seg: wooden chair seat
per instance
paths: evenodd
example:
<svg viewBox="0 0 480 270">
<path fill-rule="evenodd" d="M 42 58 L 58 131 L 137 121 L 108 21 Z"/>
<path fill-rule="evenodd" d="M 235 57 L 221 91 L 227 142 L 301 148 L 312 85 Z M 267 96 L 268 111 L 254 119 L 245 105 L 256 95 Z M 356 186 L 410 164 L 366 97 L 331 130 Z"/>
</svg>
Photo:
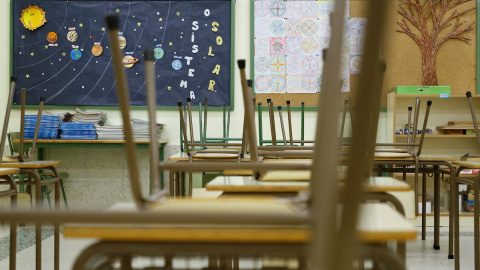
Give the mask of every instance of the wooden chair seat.
<svg viewBox="0 0 480 270">
<path fill-rule="evenodd" d="M 196 153 L 193 155 L 193 159 L 237 159 L 239 156 L 239 154 L 227 153 L 221 153 L 217 152 L 213 153 L 208 153 Z"/>
<path fill-rule="evenodd" d="M 414 155 L 409 153 L 401 152 L 375 152 L 374 158 L 377 159 L 396 159 L 413 158 L 414 156 Z"/>
<path fill-rule="evenodd" d="M 86 238 L 94 238 L 112 241 L 149 241 L 172 242 L 191 242 L 268 243 L 305 243 L 309 241 L 312 232 L 308 226 L 264 226 L 238 227 L 224 226 L 194 225 L 186 224 L 168 225 L 163 226 L 159 225 L 150 226 L 144 225 L 108 225 L 104 226 L 80 225 L 65 226 L 64 231 L 65 237 Z M 185 200 L 172 200 L 159 204 L 153 211 L 166 214 L 182 212 L 189 213 L 195 209 L 205 214 L 223 212 L 242 214 L 246 213 L 265 214 L 277 213 L 287 216 L 296 216 L 305 213 L 293 204 L 268 199 L 254 200 L 241 200 L 233 199 L 199 200 L 195 199 Z M 358 225 L 360 240 L 365 243 L 377 243 L 381 242 L 414 240 L 417 235 L 416 229 L 396 211 L 386 204 L 363 204 L 360 211 L 360 219 Z M 134 205 L 123 203 L 115 207 L 112 211 L 134 211 Z"/>
<path fill-rule="evenodd" d="M 15 161 L 17 162 L 7 162 L 0 164 L 0 168 L 9 168 L 30 169 L 40 169 L 52 166 L 57 166 L 61 164 L 61 161 L 35 161 L 21 162 Z"/>
</svg>

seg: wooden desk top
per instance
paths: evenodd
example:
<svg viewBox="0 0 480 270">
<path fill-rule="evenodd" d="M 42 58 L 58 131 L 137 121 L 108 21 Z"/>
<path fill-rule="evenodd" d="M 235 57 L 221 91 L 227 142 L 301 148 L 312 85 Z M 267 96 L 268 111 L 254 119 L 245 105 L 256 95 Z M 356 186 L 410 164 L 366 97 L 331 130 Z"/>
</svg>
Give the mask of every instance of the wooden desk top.
<svg viewBox="0 0 480 270">
<path fill-rule="evenodd" d="M 0 168 L 0 176 L 3 176 L 13 174 L 19 173 L 21 171 L 17 168 Z"/>
<path fill-rule="evenodd" d="M 84 144 L 124 144 L 126 140 L 76 140 L 54 139 L 39 139 L 38 138 L 37 143 L 45 143 L 50 144 L 48 143 L 59 144 L 69 144 L 73 143 Z M 148 140 L 146 141 L 135 141 L 135 143 L 140 144 L 148 144 L 151 142 Z M 157 141 L 162 144 L 168 143 L 168 139 L 161 139 Z M 24 143 L 29 143 L 29 144 L 33 143 L 33 140 L 24 140 Z M 13 139 L 13 143 L 19 143 L 21 139 Z"/>
<path fill-rule="evenodd" d="M 194 156 L 193 160 L 199 160 L 206 161 L 210 160 L 215 161 L 229 161 L 236 160 L 237 156 L 236 154 L 220 153 L 199 153 Z M 189 156 L 185 153 L 178 153 L 169 157 L 170 162 L 171 161 L 189 161 Z M 247 157 L 241 158 L 240 161 L 250 161 L 250 159 L 248 155 Z"/>
<path fill-rule="evenodd" d="M 480 161 L 455 161 L 451 163 L 456 166 L 462 166 L 471 169 L 480 169 Z"/>
<path fill-rule="evenodd" d="M 61 164 L 61 161 L 29 161 L 25 162 L 5 162 L 1 164 L 0 163 L 0 168 L 10 168 L 29 169 L 40 169 L 51 166 L 56 166 Z"/>
<path fill-rule="evenodd" d="M 231 192 L 240 193 L 266 193 L 270 192 L 274 193 L 289 192 L 297 192 L 307 190 L 309 189 L 309 181 L 259 181 L 247 176 L 218 176 L 206 185 L 206 191 L 222 191 L 225 193 Z M 398 180 L 391 177 L 371 177 L 364 186 L 364 192 L 382 192 L 405 191 L 410 191 L 411 189 L 410 185 L 403 181 Z M 340 186 L 341 189 L 342 184 Z"/>
<path fill-rule="evenodd" d="M 308 242 L 311 236 L 311 229 L 306 226 L 218 226 L 182 224 L 174 225 L 127 225 L 109 225 L 73 225 L 65 226 L 63 232 L 65 237 L 92 238 L 114 241 L 168 241 L 175 242 L 246 243 L 298 243 L 302 244 Z M 374 243 L 392 241 L 403 241 L 416 239 L 417 234 L 416 229 L 396 211 L 386 204 L 365 204 L 360 207 L 360 218 L 358 226 L 360 240 L 366 243 Z M 278 212 L 288 215 L 298 215 L 297 211 L 292 204 L 275 201 L 266 201 L 246 200 L 241 203 L 235 202 L 225 204 L 225 200 L 219 199 L 201 202 L 191 199 L 189 200 L 173 200 L 165 202 L 155 210 L 167 213 L 171 211 L 190 213 L 199 209 L 206 214 L 213 211 L 226 211 L 230 213 L 241 213 L 245 211 L 256 214 Z M 133 204 L 125 209 L 132 211 Z"/>
<path fill-rule="evenodd" d="M 408 153 L 394 152 L 376 152 L 375 155 L 375 161 L 382 160 L 390 160 L 394 159 L 409 160 L 414 160 L 413 156 L 412 155 Z M 422 155 L 419 157 L 419 161 L 448 161 L 446 162 L 456 161 L 456 158 L 441 156 L 436 156 Z"/>
</svg>

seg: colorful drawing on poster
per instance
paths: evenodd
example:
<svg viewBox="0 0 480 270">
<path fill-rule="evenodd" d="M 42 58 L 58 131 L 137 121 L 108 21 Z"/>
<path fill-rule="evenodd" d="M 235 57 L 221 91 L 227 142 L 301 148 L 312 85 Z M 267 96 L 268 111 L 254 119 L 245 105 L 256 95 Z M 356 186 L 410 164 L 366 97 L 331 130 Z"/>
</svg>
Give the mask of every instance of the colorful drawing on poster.
<svg viewBox="0 0 480 270">
<path fill-rule="evenodd" d="M 328 47 L 331 33 L 329 15 L 333 9 L 334 0 L 323 0 L 315 1 L 311 0 L 301 1 L 294 0 L 274 1 L 256 0 L 253 5 L 254 11 L 254 65 L 255 93 L 317 93 L 320 89 L 319 84 L 323 65 L 322 50 Z M 342 59 L 348 59 L 342 62 L 342 80 L 349 83 L 349 50 L 348 31 L 345 31 L 344 40 L 342 47 Z M 349 29 L 349 21 L 346 17 L 345 24 L 345 29 Z M 349 91 L 349 85 L 345 85 L 341 91 Z M 285 83 L 285 87 L 282 87 L 281 77 Z M 349 13 L 349 4 L 344 12 Z M 269 59 L 270 69 L 266 68 Z"/>
<path fill-rule="evenodd" d="M 32 31 L 37 29 L 42 26 L 47 22 L 46 17 L 46 12 L 41 8 L 36 5 L 34 6 L 30 6 L 29 4 L 29 7 L 22 10 L 21 17 L 20 15 L 20 20 L 25 28 Z"/>
</svg>

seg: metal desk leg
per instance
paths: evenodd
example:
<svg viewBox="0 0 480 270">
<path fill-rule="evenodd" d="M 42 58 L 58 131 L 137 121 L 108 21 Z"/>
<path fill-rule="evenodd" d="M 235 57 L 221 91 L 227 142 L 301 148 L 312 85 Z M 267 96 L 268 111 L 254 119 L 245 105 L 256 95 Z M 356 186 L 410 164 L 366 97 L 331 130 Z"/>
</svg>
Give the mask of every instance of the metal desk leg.
<svg viewBox="0 0 480 270">
<path fill-rule="evenodd" d="M 422 173 L 422 240 L 425 240 L 426 226 L 426 174 L 424 173 Z"/>
<path fill-rule="evenodd" d="M 460 270 L 460 261 L 459 263 L 460 258 L 459 253 L 460 255 L 459 234 L 459 198 L 458 183 L 453 178 L 453 186 L 454 204 L 453 208 L 454 216 L 454 253 L 455 265 L 454 269 L 456 270 Z M 458 177 L 461 168 L 459 168 L 456 173 L 456 177 Z"/>
<path fill-rule="evenodd" d="M 476 176 L 474 182 L 474 235 L 474 251 L 475 265 L 475 269 L 479 269 L 480 265 L 480 258 L 479 254 L 480 250 L 480 235 L 479 231 L 480 227 L 479 214 L 480 211 L 478 205 L 479 207 L 479 199 L 480 185 L 479 180 L 480 180 L 478 176 Z"/>
<path fill-rule="evenodd" d="M 439 173 L 435 172 L 434 175 L 434 205 L 435 203 L 434 210 L 434 243 L 433 248 L 436 250 L 440 250 L 439 239 L 439 235 L 440 213 L 440 178 Z M 432 168 L 436 171 L 439 169 L 437 165 Z"/>
<path fill-rule="evenodd" d="M 35 236 L 36 250 L 35 254 L 36 262 L 36 270 L 41 270 L 41 261 L 42 251 L 41 253 L 42 247 L 42 224 L 40 223 L 36 223 L 35 226 Z M 35 181 L 35 210 L 37 211 L 41 211 L 43 207 L 41 197 L 42 189 L 40 177 L 37 175 L 32 175 Z"/>
<path fill-rule="evenodd" d="M 131 256 L 126 255 L 121 257 L 121 263 L 120 261 L 121 267 L 120 265 L 120 270 L 132 270 L 131 263 L 132 259 Z"/>
<path fill-rule="evenodd" d="M 189 185 L 188 190 L 189 192 L 188 197 L 192 197 L 193 189 L 193 174 L 191 170 L 189 173 L 189 182 L 188 180 Z"/>
<path fill-rule="evenodd" d="M 59 270 L 60 269 L 59 265 L 60 249 L 60 228 L 59 224 L 54 224 L 54 268 L 55 270 Z M 58 211 L 60 210 L 60 182 L 58 181 L 56 182 L 55 183 L 55 189 L 54 194 L 55 200 L 54 204 L 55 206 L 55 210 Z"/>
<path fill-rule="evenodd" d="M 449 214 L 449 242 L 448 259 L 452 259 L 454 258 L 453 251 L 453 241 L 454 221 L 455 213 L 453 210 L 456 199 L 458 202 L 458 196 L 455 200 L 454 190 L 454 186 L 456 185 L 454 178 L 454 175 L 453 168 L 450 168 L 450 179 L 449 177 L 450 185 L 450 200 L 449 207 L 450 205 Z"/>
</svg>

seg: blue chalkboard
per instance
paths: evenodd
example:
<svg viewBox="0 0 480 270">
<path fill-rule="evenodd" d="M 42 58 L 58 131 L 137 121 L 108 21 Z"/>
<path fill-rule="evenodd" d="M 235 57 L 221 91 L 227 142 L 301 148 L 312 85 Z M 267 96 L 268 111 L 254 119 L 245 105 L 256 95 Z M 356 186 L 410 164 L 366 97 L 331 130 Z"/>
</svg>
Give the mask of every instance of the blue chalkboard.
<svg viewBox="0 0 480 270">
<path fill-rule="evenodd" d="M 39 97 L 45 96 L 47 105 L 117 105 L 115 85 L 109 41 L 104 17 L 109 14 L 117 14 L 120 19 L 120 30 L 119 39 L 124 40 L 124 64 L 130 91 L 131 105 L 143 107 L 146 103 L 144 64 L 142 54 L 145 49 L 155 49 L 156 57 L 155 65 L 157 94 L 157 105 L 162 106 L 176 106 L 177 101 L 194 96 L 193 103 L 197 104 L 207 97 L 211 106 L 230 105 L 231 93 L 231 60 L 232 46 L 231 15 L 232 5 L 231 1 L 142 1 L 135 2 L 119 1 L 75 1 L 13 0 L 13 73 L 18 79 L 14 103 L 20 104 L 20 88 L 27 88 L 27 104 L 38 104 Z M 45 20 L 43 25 L 33 30 L 27 29 L 39 24 L 38 17 L 43 11 Z"/>
</svg>

